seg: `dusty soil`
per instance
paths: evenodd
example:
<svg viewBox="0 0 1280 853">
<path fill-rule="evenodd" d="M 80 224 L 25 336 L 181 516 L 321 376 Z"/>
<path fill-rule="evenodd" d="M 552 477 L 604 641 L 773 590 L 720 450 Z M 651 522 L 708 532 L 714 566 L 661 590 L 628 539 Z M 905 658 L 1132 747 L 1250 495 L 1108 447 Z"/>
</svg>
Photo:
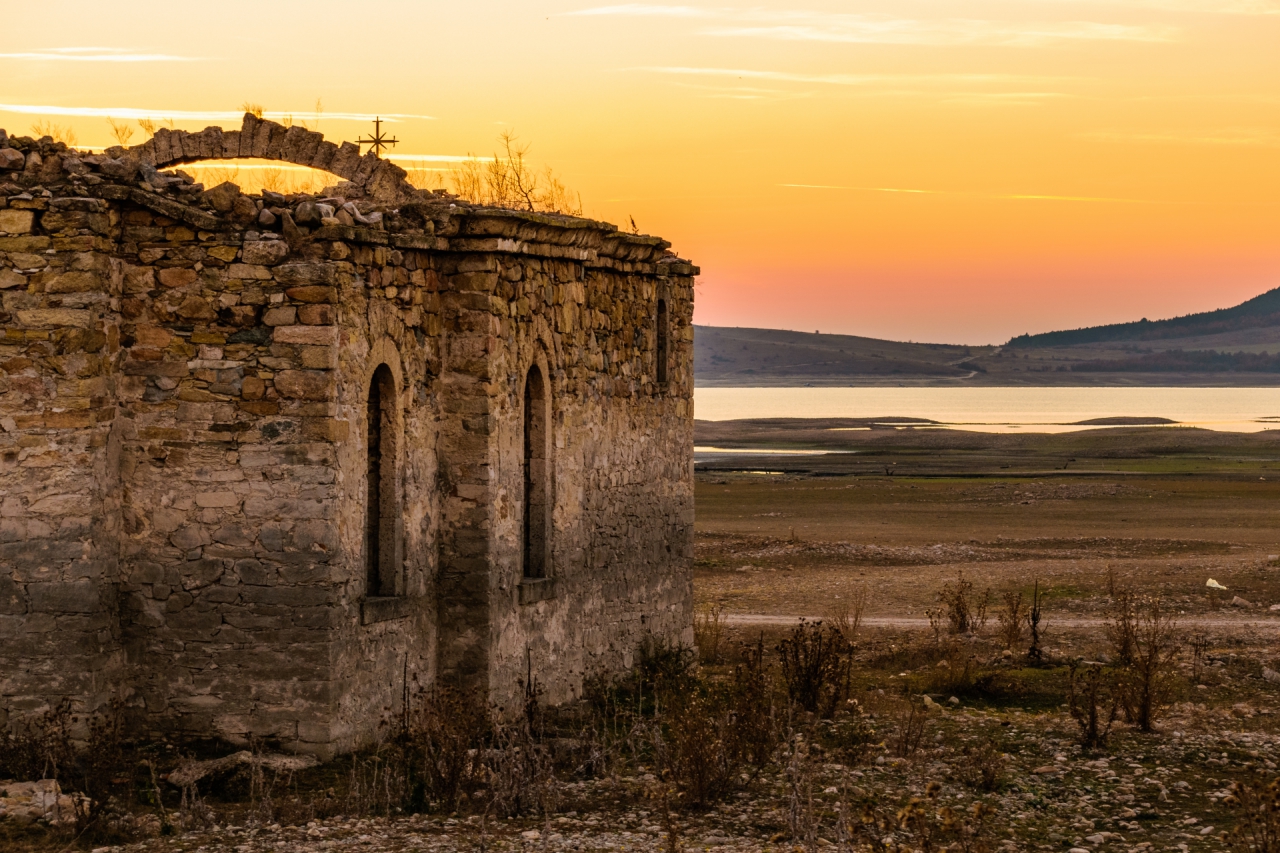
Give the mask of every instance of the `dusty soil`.
<svg viewBox="0 0 1280 853">
<path fill-rule="evenodd" d="M 701 604 L 722 603 L 729 614 L 822 615 L 861 584 L 870 591 L 867 615 L 889 619 L 922 618 L 943 584 L 961 573 L 984 589 L 1030 591 L 1037 579 L 1049 595 L 1049 612 L 1082 616 L 1099 612 L 1115 579 L 1176 601 L 1188 614 L 1256 618 L 1280 598 L 1280 440 L 1270 434 L 1240 435 L 1193 430 L 1100 430 L 1064 435 L 982 435 L 944 430 L 849 431 L 833 421 L 699 422 L 697 441 L 721 447 L 760 447 L 760 455 L 699 462 L 696 489 L 696 594 Z M 843 450 L 818 457 L 769 456 L 773 447 Z M 1256 608 L 1226 607 L 1238 595 Z M 1229 590 L 1206 589 L 1210 577 Z"/>
</svg>

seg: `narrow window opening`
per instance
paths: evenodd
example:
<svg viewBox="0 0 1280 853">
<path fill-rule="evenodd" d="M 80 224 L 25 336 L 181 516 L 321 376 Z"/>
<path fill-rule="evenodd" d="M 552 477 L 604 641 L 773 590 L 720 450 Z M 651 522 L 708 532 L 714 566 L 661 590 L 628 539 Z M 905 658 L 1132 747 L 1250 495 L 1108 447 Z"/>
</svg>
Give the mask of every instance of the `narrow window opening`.
<svg viewBox="0 0 1280 853">
<path fill-rule="evenodd" d="M 666 385 L 668 381 L 669 351 L 669 314 L 666 299 L 659 299 L 657 306 L 657 336 L 656 359 L 656 377 L 658 385 Z"/>
<path fill-rule="evenodd" d="M 383 364 L 375 370 L 370 384 L 367 405 L 367 443 L 365 551 L 366 591 L 372 597 L 396 594 L 394 558 L 395 440 L 394 428 L 395 392 L 394 379 L 388 366 Z"/>
<path fill-rule="evenodd" d="M 547 578 L 547 559 L 549 506 L 548 441 L 548 412 L 546 383 L 540 369 L 535 365 L 529 369 L 524 390 L 524 485 L 523 576 L 528 579 Z"/>
</svg>

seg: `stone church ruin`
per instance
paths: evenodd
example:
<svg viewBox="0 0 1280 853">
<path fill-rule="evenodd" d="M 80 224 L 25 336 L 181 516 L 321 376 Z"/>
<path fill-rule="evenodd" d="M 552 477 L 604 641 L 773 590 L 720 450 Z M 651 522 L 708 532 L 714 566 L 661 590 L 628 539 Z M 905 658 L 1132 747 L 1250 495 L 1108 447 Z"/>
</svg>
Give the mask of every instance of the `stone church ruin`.
<svg viewBox="0 0 1280 853">
<path fill-rule="evenodd" d="M 80 712 L 118 703 L 137 732 L 178 732 L 242 743 L 260 737 L 289 749 L 329 755 L 367 744 L 413 689 L 441 682 L 472 689 L 496 707 L 514 708 L 532 675 L 549 703 L 573 701 L 587 677 L 621 671 L 645 639 L 691 641 L 693 266 L 671 253 L 667 242 L 581 218 L 482 207 L 410 186 L 402 169 L 355 146 L 247 115 L 241 130 L 160 131 L 142 146 L 87 155 L 48 140 L 0 137 L 0 725 L 68 698 Z M 320 195 L 243 194 L 231 183 L 207 189 L 172 168 L 185 163 L 248 157 L 286 161 L 328 171 L 340 181 Z"/>
</svg>

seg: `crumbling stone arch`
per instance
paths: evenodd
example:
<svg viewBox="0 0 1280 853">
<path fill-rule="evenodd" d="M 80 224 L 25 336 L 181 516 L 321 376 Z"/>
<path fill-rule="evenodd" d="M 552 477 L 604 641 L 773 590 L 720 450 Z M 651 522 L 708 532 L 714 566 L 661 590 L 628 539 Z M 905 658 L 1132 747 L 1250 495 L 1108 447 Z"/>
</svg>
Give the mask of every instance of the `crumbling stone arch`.
<svg viewBox="0 0 1280 853">
<path fill-rule="evenodd" d="M 336 144 L 325 139 L 323 135 L 299 125 L 289 127 L 246 113 L 239 131 L 210 126 L 196 133 L 161 128 L 146 142 L 130 148 L 109 149 L 107 153 L 114 157 L 129 156 L 158 168 L 168 168 L 202 161 L 256 158 L 280 161 L 328 172 L 357 186 L 369 197 L 388 202 L 404 202 L 421 194 L 409 183 L 405 171 L 389 161 L 379 158 L 372 150 L 361 157 L 359 146 L 350 142 Z"/>
</svg>

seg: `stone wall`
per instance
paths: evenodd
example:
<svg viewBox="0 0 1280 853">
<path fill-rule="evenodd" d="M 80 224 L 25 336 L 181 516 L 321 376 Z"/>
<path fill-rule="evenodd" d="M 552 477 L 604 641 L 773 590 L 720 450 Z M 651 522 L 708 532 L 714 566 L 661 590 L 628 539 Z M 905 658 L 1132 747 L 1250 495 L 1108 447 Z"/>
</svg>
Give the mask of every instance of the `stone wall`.
<svg viewBox="0 0 1280 853">
<path fill-rule="evenodd" d="M 0 655 L 0 708 L 23 714 L 68 696 L 83 710 L 118 701 L 144 726 L 243 742 L 252 735 L 325 755 L 367 742 L 413 691 L 443 678 L 480 690 L 494 705 L 510 707 L 531 672 L 551 702 L 572 700 L 586 675 L 623 668 L 644 636 L 689 640 L 692 509 L 692 277 L 697 270 L 667 251 L 667 243 L 587 220 L 475 207 L 444 194 L 413 191 L 391 165 L 359 157 L 322 196 L 246 195 L 230 184 L 208 189 L 155 166 L 245 151 L 228 140 L 264 139 L 264 152 L 295 161 L 334 146 L 249 117 L 239 132 L 216 129 L 88 156 L 51 142 L 0 137 Z M 535 362 L 550 380 L 551 505 L 550 578 L 522 580 L 524 377 Z M 394 375 L 388 455 L 394 583 L 375 596 L 365 585 L 367 403 L 371 378 L 380 364 Z M 658 382 L 657 299 L 670 310 L 669 377 Z"/>
</svg>

